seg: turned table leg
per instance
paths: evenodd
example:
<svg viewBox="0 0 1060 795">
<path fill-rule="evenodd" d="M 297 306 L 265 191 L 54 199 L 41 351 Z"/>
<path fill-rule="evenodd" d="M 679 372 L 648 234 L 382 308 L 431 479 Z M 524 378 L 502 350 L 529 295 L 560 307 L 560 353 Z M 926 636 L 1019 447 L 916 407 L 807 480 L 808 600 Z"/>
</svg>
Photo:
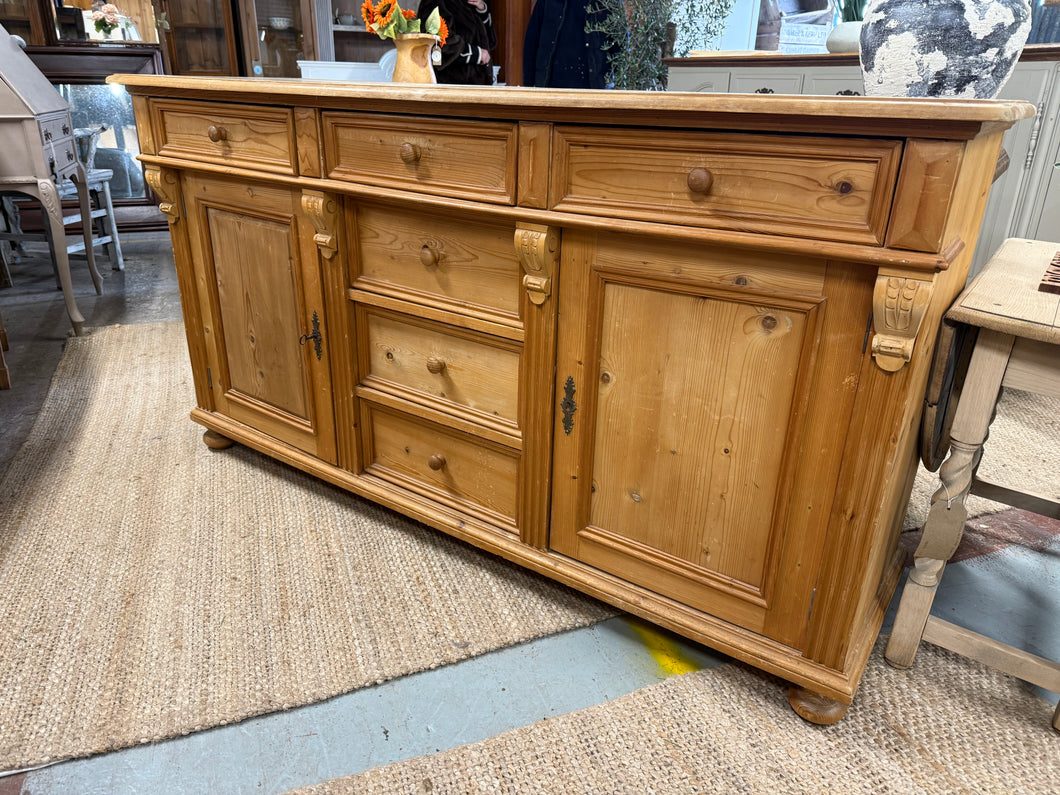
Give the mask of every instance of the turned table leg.
<svg viewBox="0 0 1060 795">
<path fill-rule="evenodd" d="M 203 442 L 210 448 L 216 450 L 221 450 L 230 447 L 234 442 L 230 439 L 212 430 L 207 429 L 203 434 Z"/>
<path fill-rule="evenodd" d="M 979 333 L 952 425 L 950 455 L 940 469 L 941 486 L 934 494 L 921 541 L 914 555 L 915 563 L 903 590 L 892 632 L 885 651 L 885 659 L 896 668 L 907 668 L 912 665 L 929 617 L 931 606 L 946 563 L 959 546 L 967 516 L 965 501 L 973 482 L 995 408 L 1014 340 L 1012 336 L 982 328 Z"/>
<path fill-rule="evenodd" d="M 820 725 L 831 725 L 836 723 L 844 717 L 848 709 L 849 705 L 794 684 L 789 686 L 788 697 L 790 705 L 799 716 L 812 723 Z"/>
</svg>

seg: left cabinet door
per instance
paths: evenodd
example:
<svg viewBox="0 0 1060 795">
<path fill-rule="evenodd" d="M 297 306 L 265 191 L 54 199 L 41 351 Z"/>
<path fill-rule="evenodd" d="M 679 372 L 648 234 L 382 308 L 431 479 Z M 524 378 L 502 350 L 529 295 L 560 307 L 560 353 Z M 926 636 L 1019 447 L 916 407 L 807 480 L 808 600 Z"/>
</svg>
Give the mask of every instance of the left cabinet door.
<svg viewBox="0 0 1060 795">
<path fill-rule="evenodd" d="M 208 366 L 208 389 L 214 403 L 213 410 L 332 464 L 337 460 L 329 358 L 329 339 L 324 307 L 321 259 L 314 237 L 314 228 L 301 209 L 301 193 L 281 186 L 186 173 L 182 177 L 185 208 Z"/>
</svg>

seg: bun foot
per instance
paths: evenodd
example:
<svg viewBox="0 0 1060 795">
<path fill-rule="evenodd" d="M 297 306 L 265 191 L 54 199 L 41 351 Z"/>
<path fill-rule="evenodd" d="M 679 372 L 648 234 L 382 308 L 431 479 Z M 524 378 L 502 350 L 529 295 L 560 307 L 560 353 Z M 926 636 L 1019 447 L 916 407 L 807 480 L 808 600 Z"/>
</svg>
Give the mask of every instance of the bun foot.
<svg viewBox="0 0 1060 795">
<path fill-rule="evenodd" d="M 788 699 L 791 706 L 798 715 L 809 722 L 820 725 L 831 725 L 836 723 L 844 717 L 849 706 L 836 700 L 808 690 L 798 685 L 790 685 L 788 693 Z"/>
<path fill-rule="evenodd" d="M 230 439 L 212 430 L 206 430 L 203 434 L 203 442 L 210 448 L 216 450 L 221 450 L 230 447 L 234 442 Z"/>
</svg>

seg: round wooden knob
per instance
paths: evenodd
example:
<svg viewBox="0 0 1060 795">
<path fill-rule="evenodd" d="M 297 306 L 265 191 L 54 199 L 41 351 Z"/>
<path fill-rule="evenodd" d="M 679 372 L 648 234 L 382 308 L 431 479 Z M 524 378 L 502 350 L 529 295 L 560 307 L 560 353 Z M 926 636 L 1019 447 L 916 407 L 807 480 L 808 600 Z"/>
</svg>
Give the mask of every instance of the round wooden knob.
<svg viewBox="0 0 1060 795">
<path fill-rule="evenodd" d="M 409 165 L 415 164 L 420 160 L 421 154 L 420 148 L 416 145 L 410 142 L 403 142 L 399 149 L 399 155 L 403 162 Z"/>
<path fill-rule="evenodd" d="M 426 366 L 429 372 L 433 374 L 440 374 L 446 367 L 446 363 L 443 359 L 436 357 L 431 357 L 427 359 Z"/>
<path fill-rule="evenodd" d="M 432 454 L 428 460 L 428 464 L 429 468 L 435 471 L 441 470 L 446 464 L 446 460 L 443 454 Z"/>
<path fill-rule="evenodd" d="M 226 129 L 227 128 L 211 125 L 208 129 L 207 133 L 210 140 L 215 143 L 222 141 L 226 141 L 228 137 L 228 133 Z"/>
<path fill-rule="evenodd" d="M 437 251 L 425 243 L 421 248 L 420 259 L 423 266 L 428 268 L 437 266 L 439 262 L 439 255 Z"/>
<path fill-rule="evenodd" d="M 687 184 L 689 189 L 695 193 L 705 193 L 709 191 L 713 182 L 713 177 L 710 171 L 704 168 L 698 167 L 691 170 L 687 177 Z"/>
</svg>

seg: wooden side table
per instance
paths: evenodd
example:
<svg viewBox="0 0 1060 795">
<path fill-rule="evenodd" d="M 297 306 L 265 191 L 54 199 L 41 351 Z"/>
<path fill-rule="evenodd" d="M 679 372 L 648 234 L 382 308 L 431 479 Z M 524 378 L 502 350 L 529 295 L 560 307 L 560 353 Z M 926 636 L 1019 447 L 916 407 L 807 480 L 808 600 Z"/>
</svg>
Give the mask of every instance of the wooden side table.
<svg viewBox="0 0 1060 795">
<path fill-rule="evenodd" d="M 979 480 L 976 473 L 1002 386 L 1060 398 L 1060 294 L 1039 289 L 1048 268 L 1058 257 L 1058 244 L 1022 239 L 1006 240 L 971 285 L 959 296 L 946 316 L 947 322 L 968 324 L 978 332 L 964 385 L 950 430 L 950 453 L 940 470 L 941 487 L 935 492 L 921 541 L 915 553 L 915 564 L 905 585 L 885 657 L 890 664 L 904 669 L 911 666 L 922 638 L 1046 689 L 1060 693 L 1060 665 L 931 616 L 929 611 L 947 561 L 957 550 L 967 518 L 965 499 L 971 493 L 1060 520 L 1060 503 L 1046 495 L 1032 494 Z M 1052 726 L 1060 731 L 1060 706 L 1053 716 Z M 1056 616 L 1048 618 L 1060 629 L 1060 621 Z"/>
</svg>

